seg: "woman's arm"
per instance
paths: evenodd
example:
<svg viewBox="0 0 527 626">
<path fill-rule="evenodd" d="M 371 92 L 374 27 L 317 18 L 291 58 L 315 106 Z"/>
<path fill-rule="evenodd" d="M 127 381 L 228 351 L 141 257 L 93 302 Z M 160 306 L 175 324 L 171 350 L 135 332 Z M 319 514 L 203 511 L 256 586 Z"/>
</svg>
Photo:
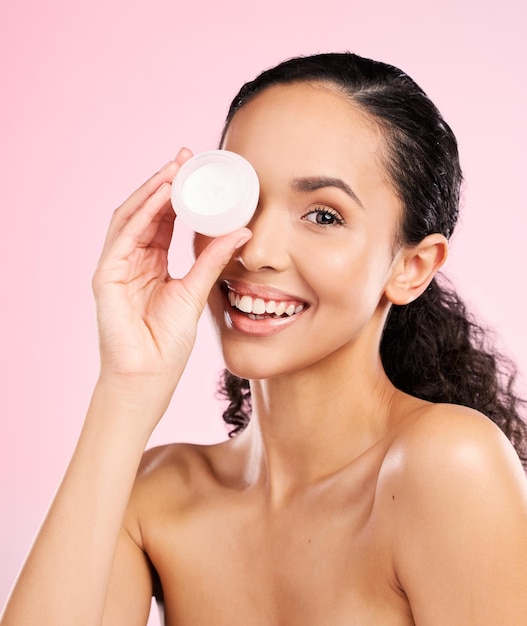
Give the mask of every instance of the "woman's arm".
<svg viewBox="0 0 527 626">
<path fill-rule="evenodd" d="M 474 412 L 457 407 L 437 406 L 408 436 L 399 448 L 399 474 L 393 485 L 394 534 L 396 549 L 396 572 L 402 589 L 407 595 L 417 626 L 470 626 L 524 626 L 527 621 L 527 482 L 519 460 L 508 441 L 490 421 Z"/>
<path fill-rule="evenodd" d="M 129 198 L 114 214 L 93 283 L 97 306 L 101 359 L 100 374 L 77 446 L 58 492 L 23 568 L 0 621 L 1 626 L 44 626 L 101 625 L 112 568 L 118 573 L 121 565 L 113 563 L 116 548 L 121 562 L 129 561 L 133 566 L 128 581 L 146 586 L 144 558 L 131 544 L 119 539 L 124 515 L 144 448 L 152 431 L 164 413 L 192 350 L 197 324 L 211 287 L 237 247 L 248 239 L 250 231 L 242 230 L 212 241 L 184 278 L 176 280 L 169 277 L 167 254 L 172 235 L 174 215 L 169 199 L 171 182 L 179 166 L 190 156 L 190 151 L 181 151 L 177 159 L 155 175 Z"/>
</svg>

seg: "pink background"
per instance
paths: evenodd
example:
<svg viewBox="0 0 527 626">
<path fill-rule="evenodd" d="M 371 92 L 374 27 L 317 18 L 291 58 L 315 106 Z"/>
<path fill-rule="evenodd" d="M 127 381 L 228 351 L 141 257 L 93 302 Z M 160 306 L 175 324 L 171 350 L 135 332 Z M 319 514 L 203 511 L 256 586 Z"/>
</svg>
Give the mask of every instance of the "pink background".
<svg viewBox="0 0 527 626">
<path fill-rule="evenodd" d="M 179 3 L 166 0 L 50 0 L 46 3 L 19 1 L 4 2 L 0 12 L 1 114 L 1 169 L 0 202 L 2 221 L 1 268 L 2 274 L 0 436 L 0 605 L 6 595 L 56 487 L 73 448 L 98 369 L 97 348 L 90 280 L 112 210 L 139 184 L 174 155 L 181 143 L 197 151 L 215 147 L 229 101 L 241 84 L 266 67 L 292 55 L 347 49 L 401 66 L 421 84 L 443 112 L 458 136 L 466 179 L 465 205 L 447 271 L 478 315 L 499 331 L 504 348 L 516 359 L 522 372 L 527 371 L 527 336 L 524 330 L 526 297 L 524 276 L 527 124 L 525 20 L 521 0 L 481 3 L 449 0 L 434 4 L 412 0 L 353 3 L 349 0 L 270 0 L 258 3 L 236 1 Z M 221 363 L 207 319 L 203 321 L 197 348 L 167 416 L 153 436 L 152 443 L 180 440 L 212 442 L 225 436 L 214 391 Z M 172 257 L 175 273 L 189 265 L 189 233 L 179 228 Z M 523 377 L 519 389 L 526 391 Z"/>
</svg>

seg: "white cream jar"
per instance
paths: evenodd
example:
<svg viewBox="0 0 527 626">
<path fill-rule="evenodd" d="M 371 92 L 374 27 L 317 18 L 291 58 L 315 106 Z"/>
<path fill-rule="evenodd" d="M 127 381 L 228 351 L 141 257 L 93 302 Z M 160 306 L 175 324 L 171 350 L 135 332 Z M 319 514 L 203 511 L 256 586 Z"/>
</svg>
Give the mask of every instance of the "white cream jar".
<svg viewBox="0 0 527 626">
<path fill-rule="evenodd" d="M 171 201 L 178 218 L 195 231 L 211 237 L 215 237 L 231 232 L 248 224 L 257 206 L 259 197 L 259 182 L 256 172 L 250 163 L 238 154 L 224 150 L 214 150 L 197 154 L 182 165 L 172 184 Z"/>
</svg>

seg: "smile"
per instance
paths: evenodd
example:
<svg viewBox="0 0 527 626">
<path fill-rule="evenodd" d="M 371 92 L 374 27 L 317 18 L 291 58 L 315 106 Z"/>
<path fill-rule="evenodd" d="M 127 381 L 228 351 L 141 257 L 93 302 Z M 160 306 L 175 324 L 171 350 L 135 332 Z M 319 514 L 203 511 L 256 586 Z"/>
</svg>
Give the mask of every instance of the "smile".
<svg viewBox="0 0 527 626">
<path fill-rule="evenodd" d="M 306 302 L 301 302 L 297 300 L 274 298 L 266 298 L 259 296 L 239 293 L 229 285 L 225 285 L 227 297 L 230 305 L 253 320 L 259 320 L 287 318 L 302 312 L 307 306 Z"/>
<path fill-rule="evenodd" d="M 306 304 L 289 301 L 266 300 L 260 297 L 253 297 L 249 295 L 242 295 L 229 289 L 228 292 L 228 299 L 231 306 L 246 314 L 252 319 L 259 319 L 289 317 L 299 313 L 304 310 Z"/>
</svg>

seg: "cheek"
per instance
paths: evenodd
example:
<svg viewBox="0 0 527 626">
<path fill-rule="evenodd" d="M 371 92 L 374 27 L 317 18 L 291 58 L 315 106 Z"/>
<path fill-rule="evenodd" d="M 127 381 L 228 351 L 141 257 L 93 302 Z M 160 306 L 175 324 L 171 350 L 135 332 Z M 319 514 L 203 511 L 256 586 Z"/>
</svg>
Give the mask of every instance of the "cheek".
<svg viewBox="0 0 527 626">
<path fill-rule="evenodd" d="M 392 258 L 384 246 L 374 246 L 372 241 L 365 237 L 360 239 L 356 238 L 345 246 L 333 246 L 323 250 L 311 247 L 312 252 L 304 265 L 304 278 L 316 294 L 320 304 L 326 303 L 332 306 L 345 307 L 362 303 L 367 307 L 376 307 L 383 293 Z"/>
</svg>

